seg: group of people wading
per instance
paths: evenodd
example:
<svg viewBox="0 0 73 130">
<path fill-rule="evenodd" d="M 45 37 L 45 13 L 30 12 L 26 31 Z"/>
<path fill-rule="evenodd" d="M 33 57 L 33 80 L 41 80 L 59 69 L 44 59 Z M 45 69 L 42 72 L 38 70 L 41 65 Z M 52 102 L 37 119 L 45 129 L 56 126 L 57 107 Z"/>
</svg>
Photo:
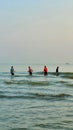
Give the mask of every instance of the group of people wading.
<svg viewBox="0 0 73 130">
<path fill-rule="evenodd" d="M 45 76 L 48 74 L 48 67 L 44 66 L 43 72 Z M 11 75 L 14 75 L 15 74 L 15 70 L 14 69 L 12 65 L 10 71 Z M 33 71 L 33 70 L 29 65 L 28 69 L 29 75 L 32 75 Z M 60 74 L 59 73 L 59 66 L 57 66 L 56 71 L 56 75 Z"/>
</svg>

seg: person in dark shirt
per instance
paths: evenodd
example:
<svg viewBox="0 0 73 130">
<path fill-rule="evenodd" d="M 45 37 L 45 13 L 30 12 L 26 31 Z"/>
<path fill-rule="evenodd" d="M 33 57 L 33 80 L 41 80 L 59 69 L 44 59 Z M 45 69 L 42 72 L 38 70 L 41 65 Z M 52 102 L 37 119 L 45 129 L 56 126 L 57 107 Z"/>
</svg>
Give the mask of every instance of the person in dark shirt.
<svg viewBox="0 0 73 130">
<path fill-rule="evenodd" d="M 32 69 L 29 65 L 28 69 L 29 75 L 32 75 L 33 70 Z"/>
<path fill-rule="evenodd" d="M 57 66 L 56 71 L 56 75 L 59 75 L 59 66 Z"/>
<path fill-rule="evenodd" d="M 10 71 L 11 75 L 14 75 L 14 71 L 15 72 L 13 67 L 12 65 Z"/>
</svg>

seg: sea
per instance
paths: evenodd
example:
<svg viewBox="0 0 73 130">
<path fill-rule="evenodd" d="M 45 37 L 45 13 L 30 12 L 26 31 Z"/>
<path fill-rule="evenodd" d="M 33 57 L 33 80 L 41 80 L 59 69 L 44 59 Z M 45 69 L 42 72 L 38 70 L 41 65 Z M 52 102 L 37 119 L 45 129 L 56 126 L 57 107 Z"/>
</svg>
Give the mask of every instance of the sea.
<svg viewBox="0 0 73 130">
<path fill-rule="evenodd" d="M 33 73 L 31 77 L 28 72 L 28 68 L 29 64 L 14 64 L 13 66 L 15 70 L 15 75 L 11 77 L 10 70 L 11 65 L 9 64 L 0 64 L 0 130 L 73 130 L 73 64 L 65 63 L 67 64 L 47 64 L 46 67 L 47 65 L 49 71 L 47 76 L 44 76 L 43 71 L 44 64 L 31 64 L 30 66 L 32 67 L 33 71 Z M 59 66 L 59 75 L 56 75 L 56 67 Z"/>
</svg>

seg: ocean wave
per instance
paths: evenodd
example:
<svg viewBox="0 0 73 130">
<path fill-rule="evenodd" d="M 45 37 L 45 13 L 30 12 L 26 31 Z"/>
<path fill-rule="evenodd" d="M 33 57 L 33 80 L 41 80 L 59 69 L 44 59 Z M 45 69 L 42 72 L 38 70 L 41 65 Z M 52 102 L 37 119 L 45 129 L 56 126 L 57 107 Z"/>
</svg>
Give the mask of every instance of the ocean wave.
<svg viewBox="0 0 73 130">
<path fill-rule="evenodd" d="M 14 80 L 10 80 L 12 81 L 4 81 L 5 84 L 23 84 L 36 86 L 38 85 L 41 86 L 45 86 L 51 84 L 47 81 L 35 81 L 23 80 L 18 80 L 20 81 Z"/>
<path fill-rule="evenodd" d="M 29 130 L 26 128 L 13 128 L 10 130 Z"/>
<path fill-rule="evenodd" d="M 73 79 L 73 75 L 62 75 L 62 78 Z"/>
<path fill-rule="evenodd" d="M 64 87 L 73 87 L 73 82 L 70 81 L 70 82 L 66 80 L 67 81 L 62 80 L 60 81 L 55 81 L 54 84 L 56 84 L 57 86 L 57 84 Z"/>
<path fill-rule="evenodd" d="M 73 76 L 73 72 L 59 72 L 59 74 L 66 74 L 67 75 L 72 74 Z M 48 74 L 56 75 L 56 72 L 48 72 Z M 37 72 L 34 73 L 36 74 L 45 74 L 41 71 Z"/>
<path fill-rule="evenodd" d="M 68 78 L 73 79 L 73 72 L 60 72 L 58 73 L 60 74 L 56 75 L 56 72 L 48 72 L 48 75 L 47 76 L 61 76 L 63 78 Z M 28 73 L 24 72 L 25 73 L 20 72 L 19 73 L 15 73 L 14 77 L 30 77 L 30 75 Z M 37 72 L 33 72 L 32 77 L 37 77 L 44 76 L 43 72 L 41 71 Z M 0 72 L 0 77 L 11 77 L 10 73 L 6 72 L 2 72 L 1 74 Z"/>
<path fill-rule="evenodd" d="M 73 79 L 73 72 L 61 72 L 59 75 L 63 78 Z"/>
<path fill-rule="evenodd" d="M 73 87 L 73 83 L 69 83 L 65 84 L 65 85 L 69 87 Z"/>
<path fill-rule="evenodd" d="M 32 100 L 37 99 L 44 100 L 57 99 L 64 99 L 68 97 L 73 97 L 73 95 L 63 93 L 57 94 L 51 94 L 37 93 L 29 93 L 26 95 L 3 95 L 5 94 L 1 95 L 0 93 L 0 99 L 4 98 L 5 99 L 34 99 Z"/>
<path fill-rule="evenodd" d="M 34 94 L 38 97 L 51 98 L 57 98 L 66 97 L 73 96 L 68 94 L 63 93 L 57 94 L 47 94 L 39 93 Z"/>
</svg>

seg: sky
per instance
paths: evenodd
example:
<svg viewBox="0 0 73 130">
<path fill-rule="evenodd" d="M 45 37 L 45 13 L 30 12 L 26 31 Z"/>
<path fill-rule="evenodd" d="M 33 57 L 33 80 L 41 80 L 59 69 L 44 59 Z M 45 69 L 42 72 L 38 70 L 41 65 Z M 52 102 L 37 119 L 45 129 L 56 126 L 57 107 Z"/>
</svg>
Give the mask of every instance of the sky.
<svg viewBox="0 0 73 130">
<path fill-rule="evenodd" d="M 58 63 L 56 62 L 65 63 L 73 63 L 73 0 L 0 0 L 0 63 L 27 63 L 31 64 L 32 63 L 38 63 L 36 64 L 42 63 L 46 64 L 47 63 Z"/>
</svg>

